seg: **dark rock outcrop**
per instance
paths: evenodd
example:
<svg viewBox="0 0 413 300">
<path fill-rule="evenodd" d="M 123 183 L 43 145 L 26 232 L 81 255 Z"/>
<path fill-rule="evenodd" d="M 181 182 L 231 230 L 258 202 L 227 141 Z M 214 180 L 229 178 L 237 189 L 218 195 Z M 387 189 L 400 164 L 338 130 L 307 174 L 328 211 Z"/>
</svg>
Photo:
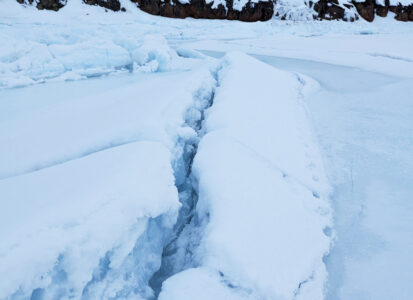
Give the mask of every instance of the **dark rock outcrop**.
<svg viewBox="0 0 413 300">
<path fill-rule="evenodd" d="M 120 0 L 83 0 L 84 2 L 85 3 L 91 5 L 97 5 L 114 11 L 118 11 L 121 9 L 121 5 L 119 1 Z"/>
<path fill-rule="evenodd" d="M 388 0 L 386 0 L 384 5 L 377 4 L 375 0 L 367 0 L 364 2 L 353 2 L 353 3 L 361 17 L 370 22 L 374 21 L 375 15 L 382 17 L 386 17 L 389 11 L 396 14 L 395 19 L 401 21 L 413 21 L 413 4 L 406 6 L 400 4 L 397 6 L 391 6 Z"/>
<path fill-rule="evenodd" d="M 351 17 L 353 16 L 349 17 L 346 13 L 346 9 L 350 9 L 352 7 L 350 6 L 340 6 L 338 1 L 336 0 L 320 0 L 314 4 L 310 1 L 310 7 L 313 6 L 313 8 L 317 13 L 317 19 L 328 20 L 336 20 L 355 21 L 357 18 L 357 16 Z"/>
<path fill-rule="evenodd" d="M 408 6 L 404 6 L 400 4 L 397 6 L 390 6 L 389 0 L 385 0 L 385 5 L 376 4 L 376 0 L 366 0 L 362 2 L 358 2 L 353 0 L 349 3 L 340 5 L 338 0 L 320 0 L 314 3 L 310 0 L 308 6 L 316 11 L 317 14 L 316 19 L 327 20 L 337 20 L 354 21 L 358 19 L 358 15 L 364 19 L 370 22 L 374 20 L 376 15 L 382 17 L 386 17 L 389 11 L 396 14 L 395 19 L 401 21 L 413 21 L 413 4 Z M 353 16 L 346 14 L 346 10 L 351 11 L 354 7 L 357 12 L 358 13 Z"/>
<path fill-rule="evenodd" d="M 413 4 L 412 4 L 408 6 L 397 5 L 399 6 L 389 6 L 388 10 L 396 14 L 396 15 L 395 19 L 401 21 L 413 21 Z"/>
<path fill-rule="evenodd" d="M 220 3 L 215 9 L 212 2 L 207 4 L 205 0 L 191 0 L 190 3 L 184 4 L 181 3 L 177 0 L 131 0 L 137 3 L 142 10 L 151 14 L 174 18 L 183 18 L 190 17 L 198 19 L 200 18 L 207 19 L 219 19 L 238 20 L 250 22 L 257 21 L 264 21 L 268 20 L 273 16 L 274 6 L 272 1 L 260 1 L 257 3 L 248 2 L 240 11 L 233 9 L 233 0 L 226 0 L 227 9 Z"/>
<path fill-rule="evenodd" d="M 114 11 L 118 11 L 121 10 L 121 5 L 119 1 L 120 0 L 83 0 L 84 3 L 91 5 L 97 5 Z M 37 8 L 41 10 L 44 9 L 49 10 L 53 10 L 57 11 L 61 8 L 66 4 L 68 0 L 39 0 L 36 5 Z M 32 5 L 36 1 L 32 0 L 18 0 L 16 1 L 22 4 L 30 4 Z"/>
<path fill-rule="evenodd" d="M 380 5 L 376 5 L 375 8 L 376 15 L 380 16 L 381 17 L 386 17 L 388 13 L 388 5 L 384 6 Z"/>
<path fill-rule="evenodd" d="M 233 0 L 225 0 L 225 7 L 222 3 L 213 8 L 213 3 L 206 0 L 191 0 L 187 3 L 182 3 L 177 0 L 129 0 L 135 3 L 144 11 L 151 14 L 174 18 L 182 18 L 191 17 L 197 19 L 218 19 L 239 20 L 248 22 L 261 21 L 265 21 L 271 19 L 274 14 L 282 20 L 288 19 L 288 15 L 279 10 L 275 11 L 274 4 L 279 2 L 279 0 L 260 0 L 256 3 L 249 1 L 245 5 L 241 10 L 234 9 Z M 344 4 L 338 0 L 321 0 L 311 1 L 302 0 L 308 7 L 314 10 L 314 19 L 323 20 L 335 20 L 354 21 L 359 19 L 359 16 L 372 23 L 376 16 L 386 17 L 390 11 L 395 14 L 395 19 L 401 21 L 413 21 L 413 4 L 406 6 L 400 4 L 396 6 L 390 4 L 389 0 L 385 0 L 385 3 L 377 4 L 376 0 L 365 0 L 362 2 L 356 2 L 360 0 L 352 0 Z M 58 10 L 64 6 L 69 0 L 15 0 L 22 4 L 36 4 L 37 9 Z M 113 11 L 126 11 L 122 8 L 119 0 L 83 0 L 85 4 L 93 5 L 97 5 Z"/>
<path fill-rule="evenodd" d="M 36 6 L 39 10 L 44 9 L 57 11 L 61 8 L 66 4 L 66 0 L 39 0 Z M 16 1 L 22 4 L 33 4 L 34 0 L 18 0 Z"/>
<path fill-rule="evenodd" d="M 361 17 L 370 22 L 371 22 L 374 20 L 375 14 L 375 0 L 367 0 L 364 2 L 353 2 L 353 4 L 356 8 Z"/>
</svg>

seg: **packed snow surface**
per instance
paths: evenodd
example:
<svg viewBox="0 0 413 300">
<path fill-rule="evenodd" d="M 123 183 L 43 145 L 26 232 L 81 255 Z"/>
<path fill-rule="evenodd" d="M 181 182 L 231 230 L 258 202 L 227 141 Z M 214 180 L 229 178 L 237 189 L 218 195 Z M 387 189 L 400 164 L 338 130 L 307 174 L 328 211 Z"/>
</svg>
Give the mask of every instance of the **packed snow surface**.
<svg viewBox="0 0 413 300">
<path fill-rule="evenodd" d="M 411 100 L 413 71 L 413 25 L 377 17 L 374 23 L 268 21 L 252 23 L 204 20 L 173 20 L 143 14 L 131 1 L 120 1 L 127 12 L 106 12 L 103 8 L 83 4 L 81 0 L 71 0 L 59 12 L 43 11 L 11 1 L 0 1 L 0 196 L 0 299 L 247 299 L 408 300 L 412 299 L 413 258 L 412 155 L 413 109 Z M 300 21 L 312 15 L 298 0 L 285 5 Z"/>
<path fill-rule="evenodd" d="M 0 139 L 4 145 L 0 150 L 0 177 L 4 178 L 30 172 L 80 157 L 115 146 L 141 140 L 150 140 L 157 141 L 172 149 L 179 134 L 178 128 L 184 121 L 183 113 L 193 102 L 193 93 L 210 88 L 208 80 L 203 80 L 203 76 L 211 77 L 207 69 L 199 72 L 186 72 L 154 77 L 149 76 L 144 78 L 138 75 L 133 79 L 124 78 L 117 86 L 109 89 L 98 86 L 92 93 L 86 91 L 83 95 L 73 94 L 61 96 L 62 83 L 51 85 L 51 89 L 32 87 L 28 89 L 14 92 L 4 91 L 10 106 L 4 108 L 9 110 L 1 122 Z M 14 103 L 24 98 L 22 105 L 27 103 L 31 93 L 43 94 L 46 98 L 38 101 L 39 107 L 25 111 L 19 111 L 12 116 Z M 80 82 L 71 83 L 74 89 L 85 89 Z M 106 83 L 111 84 L 107 77 Z M 60 97 L 64 99 L 53 100 Z"/>
</svg>

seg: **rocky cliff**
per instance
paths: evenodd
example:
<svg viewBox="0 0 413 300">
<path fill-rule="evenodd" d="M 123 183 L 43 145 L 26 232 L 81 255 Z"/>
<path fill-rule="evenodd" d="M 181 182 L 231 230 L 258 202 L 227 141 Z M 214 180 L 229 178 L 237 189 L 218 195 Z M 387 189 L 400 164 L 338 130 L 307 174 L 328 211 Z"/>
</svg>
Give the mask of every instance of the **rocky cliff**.
<svg viewBox="0 0 413 300">
<path fill-rule="evenodd" d="M 402 3 L 397 0 L 332 0 L 269 0 L 130 0 L 138 5 L 141 10 L 151 14 L 174 18 L 183 18 L 190 17 L 194 18 L 239 20 L 249 22 L 270 20 L 273 16 L 282 20 L 289 19 L 311 18 L 321 20 L 334 20 L 355 21 L 362 18 L 370 22 L 374 20 L 376 16 L 382 17 L 386 17 L 389 13 L 393 14 L 395 19 L 399 21 L 413 21 L 413 3 L 404 2 Z M 22 4 L 27 4 L 34 5 L 39 9 L 58 10 L 64 6 L 69 0 L 16 0 Z M 115 11 L 124 11 L 119 0 L 83 0 L 85 4 L 96 5 Z"/>
</svg>

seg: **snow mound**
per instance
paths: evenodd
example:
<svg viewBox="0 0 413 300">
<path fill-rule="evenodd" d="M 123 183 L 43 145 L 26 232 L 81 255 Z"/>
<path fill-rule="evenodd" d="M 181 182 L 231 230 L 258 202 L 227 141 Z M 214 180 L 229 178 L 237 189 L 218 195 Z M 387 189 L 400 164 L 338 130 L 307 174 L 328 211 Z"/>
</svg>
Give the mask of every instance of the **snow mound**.
<svg viewBox="0 0 413 300">
<path fill-rule="evenodd" d="M 52 38 L 46 33 L 36 34 L 29 38 L 21 37 L 12 32 L 0 34 L 0 38 L 10 41 L 0 47 L 0 89 L 25 86 L 48 81 L 59 81 L 76 80 L 104 75 L 116 72 L 129 72 L 133 70 L 141 72 L 158 72 L 176 70 L 186 70 L 191 69 L 193 65 L 198 63 L 200 57 L 187 57 L 179 56 L 168 44 L 164 37 L 156 34 L 152 35 L 138 36 L 133 38 L 129 35 L 118 35 L 111 33 L 101 36 L 93 36 L 87 33 L 76 35 L 76 31 L 69 34 L 57 30 Z"/>
<path fill-rule="evenodd" d="M 66 83 L 60 82 L 18 89 L 2 90 L 0 95 L 6 95 L 0 105 L 0 140 L 7 146 L 1 147 L 0 214 L 0 274 L 10 274 L 0 284 L 0 299 L 61 299 L 66 297 L 76 299 L 136 299 L 153 297 L 153 291 L 148 283 L 151 277 L 160 267 L 163 249 L 170 240 L 180 205 L 176 183 L 189 167 L 179 163 L 192 140 L 197 138 L 189 123 L 199 124 L 202 114 L 198 113 L 212 97 L 216 82 L 206 64 L 204 68 L 172 74 L 132 74 L 128 76 Z M 31 96 L 37 94 L 36 102 Z"/>
<path fill-rule="evenodd" d="M 207 111 L 204 127 L 206 134 L 201 140 L 193 165 L 193 175 L 198 183 L 199 200 L 196 208 L 199 219 L 207 223 L 201 243 L 196 254 L 197 264 L 209 270 L 208 276 L 202 271 L 189 271 L 193 276 L 178 274 L 166 281 L 159 299 L 187 299 L 185 284 L 181 278 L 187 278 L 192 284 L 189 293 L 195 293 L 192 289 L 199 289 L 197 294 L 205 294 L 201 280 L 206 280 L 216 287 L 221 296 L 213 299 L 225 299 L 230 293 L 235 300 L 250 297 L 261 299 L 322 299 L 326 272 L 322 257 L 329 251 L 330 239 L 328 229 L 331 225 L 328 197 L 329 190 L 320 155 L 316 146 L 305 110 L 301 102 L 304 81 L 293 74 L 275 69 L 243 54 L 233 53 L 225 58 L 218 79 L 220 84 L 214 99 L 214 105 Z M 171 288 L 172 284 L 179 284 L 183 289 Z"/>
<path fill-rule="evenodd" d="M 59 78 L 63 80 L 72 79 L 78 79 L 88 76 L 95 76 L 115 71 L 119 69 L 125 69 L 132 63 L 129 52 L 125 49 L 117 45 L 112 41 L 95 38 L 87 41 L 74 41 L 71 43 L 60 43 L 56 41 L 24 41 L 19 39 L 13 38 L 8 46 L 0 47 L 0 88 L 9 87 L 15 87 L 44 82 L 53 78 Z"/>
<path fill-rule="evenodd" d="M 73 44 L 54 44 L 49 46 L 48 48 L 53 57 L 63 65 L 66 71 L 74 71 L 82 75 L 90 75 L 103 73 L 130 65 L 130 55 L 127 50 L 115 44 L 111 41 L 106 41 L 98 39 Z"/>
<path fill-rule="evenodd" d="M 170 152 L 159 143 L 147 142 L 138 142 L 113 148 L 73 161 L 26 175 L 0 181 L 0 198 L 5 201 L 0 211 L 2 223 L 0 231 L 2 238 L 0 245 L 0 274 L 9 274 L 0 281 L 0 298 L 15 297 L 28 297 L 37 293 L 44 294 L 47 299 L 54 299 L 64 295 L 80 299 L 84 288 L 88 283 L 91 291 L 95 282 L 107 272 L 122 275 L 121 269 L 125 270 L 125 264 L 130 264 L 129 260 L 134 260 L 132 276 L 127 279 L 125 271 L 121 288 L 127 293 L 132 292 L 124 289 L 129 285 L 142 287 L 141 293 L 146 294 L 144 288 L 150 274 L 159 267 L 164 235 L 174 224 L 179 206 L 178 197 L 170 162 Z M 147 230 L 158 231 L 148 240 L 144 235 Z M 111 289 L 116 293 L 119 286 L 113 277 Z M 149 251 L 151 255 L 142 256 L 141 250 Z"/>
<path fill-rule="evenodd" d="M 143 41 L 141 46 L 138 47 L 132 54 L 133 61 L 137 64 L 136 69 L 140 71 L 148 72 L 165 71 L 171 69 L 171 66 L 174 61 L 178 60 L 178 55 L 175 51 L 170 48 L 167 42 L 164 37 L 160 36 L 146 36 Z"/>
</svg>

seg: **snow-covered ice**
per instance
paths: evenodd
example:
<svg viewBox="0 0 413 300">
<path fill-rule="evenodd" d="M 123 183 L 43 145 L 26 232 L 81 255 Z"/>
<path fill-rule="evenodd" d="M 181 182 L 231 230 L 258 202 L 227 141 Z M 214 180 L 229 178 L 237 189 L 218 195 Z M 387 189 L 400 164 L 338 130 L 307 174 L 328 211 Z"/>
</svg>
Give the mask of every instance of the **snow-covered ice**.
<svg viewBox="0 0 413 300">
<path fill-rule="evenodd" d="M 55 82 L 18 89 L 1 90 L 1 176 L 0 191 L 2 224 L 1 228 L 0 273 L 9 275 L 0 282 L 0 298 L 25 299 L 57 299 L 66 298 L 107 299 L 115 297 L 152 297 L 153 293 L 148 281 L 160 266 L 163 248 L 169 240 L 178 216 L 179 207 L 177 183 L 186 171 L 181 161 L 186 142 L 197 138 L 189 124 L 199 122 L 206 102 L 210 100 L 216 84 L 213 74 L 214 64 L 208 58 L 181 58 L 160 36 L 144 37 L 142 46 L 137 47 L 140 68 L 152 62 L 165 71 L 167 64 L 175 69 L 163 74 L 148 74 L 141 70 L 83 81 Z M 169 64 L 173 60 L 180 60 L 188 66 L 182 69 L 180 64 Z M 182 49 L 189 56 L 197 56 L 194 51 Z M 78 61 L 75 56 L 70 62 Z"/>
<path fill-rule="evenodd" d="M 329 251 L 330 239 L 324 232 L 330 227 L 330 212 L 327 199 L 328 189 L 320 156 L 313 140 L 304 108 L 300 102 L 301 82 L 292 74 L 277 70 L 243 54 L 231 53 L 224 60 L 219 76 L 219 87 L 215 96 L 213 106 L 207 110 L 205 125 L 206 134 L 201 140 L 192 170 L 199 184 L 199 196 L 197 211 L 200 219 L 206 219 L 208 223 L 196 257 L 203 268 L 214 269 L 215 282 L 224 281 L 234 293 L 258 299 L 293 299 L 315 299 L 322 298 L 326 273 L 322 258 Z M 165 283 L 168 287 L 161 295 L 161 299 L 187 299 L 186 290 L 176 291 L 168 281 L 177 281 L 173 277 Z M 191 272 L 200 277 L 193 281 L 203 281 L 205 272 Z M 198 293 L 202 294 L 203 284 L 199 284 Z M 219 299 L 223 299 L 229 291 L 223 292 Z M 184 281 L 185 277 L 178 274 L 178 278 Z M 175 298 L 167 294 L 169 289 Z"/>
<path fill-rule="evenodd" d="M 81 82 L 59 83 L 47 86 L 30 87 L 26 90 L 4 91 L 8 99 L 3 107 L 8 111 L 0 126 L 0 139 L 3 145 L 0 151 L 0 177 L 4 178 L 30 172 L 96 152 L 108 148 L 140 140 L 159 141 L 171 150 L 175 144 L 179 126 L 184 123 L 184 112 L 193 102 L 193 95 L 212 88 L 213 83 L 211 75 L 207 69 L 170 74 L 163 76 L 143 77 L 138 74 L 132 78 L 123 76 L 123 80 L 117 82 L 117 86 L 108 88 L 100 85 L 91 92 L 86 92 L 81 96 L 78 91 L 90 86 L 82 86 Z M 46 99 L 36 101 L 38 107 L 25 111 L 12 112 L 14 102 L 22 98 L 27 99 L 20 104 L 25 107 L 32 93 L 42 93 Z M 61 96 L 61 90 L 67 87 L 69 89 L 79 89 L 75 95 L 63 96 L 64 100 L 53 101 Z M 111 80 L 105 77 L 106 84 L 111 84 Z"/>
<path fill-rule="evenodd" d="M 174 20 L 146 15 L 128 1 L 121 1 L 127 12 L 114 13 L 73 0 L 58 12 L 42 11 L 10 1 L 0 1 L 0 204 L 0 299 L 287 299 L 326 300 L 411 299 L 413 215 L 411 202 L 413 113 L 411 102 L 413 73 L 412 24 L 398 23 L 390 17 L 356 23 L 300 21 L 243 23 L 214 20 Z M 300 20 L 311 19 L 311 13 L 298 1 L 278 1 Z"/>
<path fill-rule="evenodd" d="M 145 286 L 148 276 L 159 267 L 160 259 L 153 255 L 141 260 L 139 248 L 146 248 L 154 253 L 161 253 L 164 239 L 162 232 L 167 232 L 175 222 L 179 203 L 170 162 L 170 152 L 160 144 L 152 142 L 139 142 L 113 148 L 37 172 L 0 181 L 1 198 L 3 202 L 0 217 L 2 221 L 1 234 L 0 298 L 16 297 L 29 298 L 36 289 L 48 299 L 54 299 L 66 297 L 80 298 L 84 291 L 99 289 L 96 293 L 106 298 L 122 290 L 126 294 L 136 286 L 140 286 L 140 292 L 146 295 Z M 123 275 L 119 269 L 128 269 L 135 268 L 130 279 L 119 280 Z M 108 272 L 105 283 L 98 287 L 94 282 L 99 280 L 102 272 Z M 149 239 L 143 235 L 149 227 L 157 234 Z M 136 262 L 128 261 L 131 254 Z M 89 290 L 84 290 L 87 283 Z"/>
</svg>

